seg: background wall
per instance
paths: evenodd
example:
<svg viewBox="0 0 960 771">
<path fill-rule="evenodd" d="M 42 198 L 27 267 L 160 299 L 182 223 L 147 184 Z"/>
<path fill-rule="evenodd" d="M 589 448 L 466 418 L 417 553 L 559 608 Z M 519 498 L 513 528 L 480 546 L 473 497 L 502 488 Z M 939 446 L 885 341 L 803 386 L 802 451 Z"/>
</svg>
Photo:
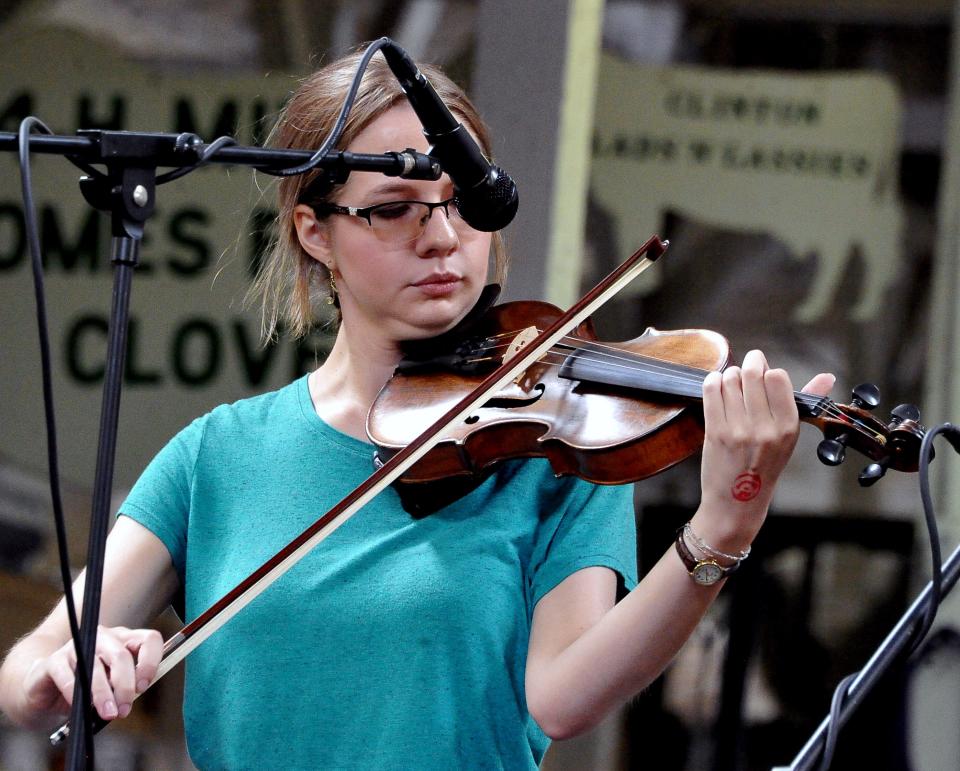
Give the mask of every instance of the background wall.
<svg viewBox="0 0 960 771">
<path fill-rule="evenodd" d="M 565 306 L 655 231 L 672 242 L 658 274 L 608 305 L 596 319 L 603 338 L 624 340 L 656 328 L 712 327 L 727 335 L 737 355 L 760 346 L 799 383 L 823 368 L 837 373 L 840 402 L 859 381 L 881 386 L 883 416 L 898 402 L 920 403 L 928 424 L 954 419 L 955 226 L 955 141 L 950 61 L 954 6 L 946 0 L 841 2 L 642 0 L 483 0 L 170 2 L 9 1 L 0 6 L 0 130 L 11 131 L 26 114 L 37 114 L 61 133 L 92 127 L 235 134 L 241 142 L 260 142 L 297 77 L 356 43 L 389 33 L 417 57 L 439 62 L 472 92 L 492 128 L 498 158 L 521 185 L 521 213 L 506 234 L 515 259 L 507 297 L 541 297 Z M 832 684 L 862 663 L 925 576 L 915 478 L 894 473 L 866 492 L 857 485 L 860 457 L 833 471 L 815 461 L 818 431 L 805 429 L 753 562 L 758 572 L 737 578 L 665 677 L 638 703 L 590 735 L 551 749 L 550 768 L 764 768 L 790 760 L 827 709 Z M 250 266 L 257 259 L 272 206 L 270 193 L 244 172 L 211 169 L 162 188 L 133 293 L 133 319 L 116 479 L 117 498 L 175 430 L 216 404 L 271 389 L 316 366 L 331 342 L 322 328 L 304 345 L 257 346 L 258 317 L 242 303 Z M 3 646 L 31 627 L 56 595 L 32 300 L 15 161 L 0 156 L 0 582 Z M 74 565 L 83 562 L 110 285 L 107 224 L 80 201 L 75 170 L 59 159 L 37 158 L 34 171 L 46 253 L 62 450 Z M 934 717 L 949 713 L 959 683 L 951 601 L 938 647 L 875 702 L 870 725 L 852 729 L 844 750 L 881 767 L 953 768 L 960 753 L 960 733 Z M 137 707 L 139 717 L 99 738 L 114 767 L 183 767 L 177 684 L 171 680 Z M 655 557 L 697 497 L 697 464 L 693 460 L 636 487 L 644 557 Z M 56 762 L 38 737 L 0 725 L 0 767 L 18 768 Z M 946 520 L 945 548 L 960 532 L 952 459 L 943 450 L 934 471 Z M 807 152 L 805 168 L 772 168 L 775 149 Z M 737 147 L 723 168 L 723 150 L 679 162 L 676 147 Z"/>
</svg>

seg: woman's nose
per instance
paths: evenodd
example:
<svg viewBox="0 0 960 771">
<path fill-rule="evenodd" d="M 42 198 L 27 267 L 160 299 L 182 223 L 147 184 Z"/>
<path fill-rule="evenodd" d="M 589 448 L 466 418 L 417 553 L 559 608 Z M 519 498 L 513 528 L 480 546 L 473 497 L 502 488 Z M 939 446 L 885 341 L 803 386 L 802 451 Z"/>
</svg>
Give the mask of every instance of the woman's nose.
<svg viewBox="0 0 960 771">
<path fill-rule="evenodd" d="M 437 207 L 430 214 L 423 232 L 416 242 L 417 252 L 422 256 L 430 256 L 436 252 L 447 253 L 453 250 L 459 244 L 459 236 L 443 207 Z"/>
</svg>

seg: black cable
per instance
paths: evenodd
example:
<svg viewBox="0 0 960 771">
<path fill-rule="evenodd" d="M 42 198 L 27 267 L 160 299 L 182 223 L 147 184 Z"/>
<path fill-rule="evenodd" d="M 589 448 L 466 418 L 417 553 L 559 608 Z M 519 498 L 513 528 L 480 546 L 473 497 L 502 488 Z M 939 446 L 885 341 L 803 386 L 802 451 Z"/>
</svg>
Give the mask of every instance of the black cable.
<svg viewBox="0 0 960 771">
<path fill-rule="evenodd" d="M 228 136 L 221 136 L 205 147 L 195 164 L 179 168 L 156 177 L 155 184 L 160 185 L 178 179 L 186 175 L 207 164 L 212 157 L 221 149 L 226 146 L 230 146 L 238 144 L 233 137 Z M 199 137 L 195 137 L 198 141 L 202 141 Z M 194 137 L 197 135 L 188 135 Z"/>
<path fill-rule="evenodd" d="M 394 43 L 389 38 L 383 37 L 369 45 L 362 56 L 333 128 L 319 149 L 305 163 L 291 167 L 262 167 L 257 170 L 269 175 L 283 177 L 301 174 L 312 169 L 318 165 L 339 140 L 356 97 L 363 76 L 370 61 L 375 53 L 385 46 Z M 156 184 L 160 185 L 180 178 L 208 164 L 211 158 L 224 147 L 238 144 L 233 137 L 221 136 L 205 147 L 196 163 L 170 171 L 157 177 Z M 105 179 L 106 175 L 87 163 L 75 157 L 65 156 L 67 160 L 90 176 L 97 179 Z M 183 137 L 195 137 L 198 142 L 203 142 L 195 135 L 186 133 Z M 47 133 L 53 133 L 45 127 Z"/>
<path fill-rule="evenodd" d="M 354 75 L 350 87 L 334 125 L 331 131 L 318 150 L 304 163 L 296 166 L 283 168 L 273 167 L 265 167 L 258 169 L 263 173 L 274 176 L 283 177 L 301 174 L 314 168 L 338 142 L 345 126 L 347 118 L 353 106 L 363 76 L 370 61 L 375 53 L 393 41 L 385 37 L 372 43 L 367 47 Z M 223 147 L 237 144 L 233 137 L 223 136 L 206 146 L 197 162 L 191 166 L 180 168 L 157 177 L 156 184 L 160 185 L 177 179 L 208 163 L 210 159 Z"/>
<path fill-rule="evenodd" d="M 369 63 L 375 53 L 393 41 L 384 36 L 369 45 L 361 58 L 342 106 L 331 132 L 321 146 L 305 163 L 291 167 L 263 167 L 259 169 L 263 173 L 274 176 L 283 177 L 301 174 L 316 167 L 340 139 L 364 74 Z M 156 184 L 160 185 L 180 178 L 209 163 L 210 159 L 224 147 L 238 144 L 234 138 L 227 136 L 221 136 L 205 147 L 196 163 L 170 171 L 157 177 Z M 104 174 L 88 164 L 74 157 L 66 156 L 69 161 L 93 178 L 106 178 Z M 196 135 L 183 135 L 187 137 Z"/>
<path fill-rule="evenodd" d="M 101 172 L 87 163 L 73 156 L 64 156 L 68 161 L 91 177 L 97 179 L 106 179 L 107 175 Z"/>
<path fill-rule="evenodd" d="M 92 723 L 92 694 L 80 642 L 80 631 L 73 596 L 66 531 L 61 497 L 53 390 L 42 259 L 33 197 L 29 150 L 29 135 L 35 126 L 45 134 L 53 133 L 42 121 L 34 117 L 27 117 L 21 123 L 19 129 L 19 162 L 22 186 L 23 208 L 25 227 L 32 263 L 41 362 L 42 384 L 46 423 L 49 482 L 55 523 L 60 570 L 71 635 L 77 659 L 76 670 L 85 699 L 84 704 L 84 717 L 88 724 Z M 92 764 L 93 752 L 93 734 L 88 730 L 85 748 Z"/>
<path fill-rule="evenodd" d="M 944 433 L 956 450 L 960 451 L 960 433 L 951 423 L 945 423 L 926 432 L 922 440 L 919 453 L 919 483 L 921 498 L 930 546 L 932 576 L 930 586 L 930 598 L 923 619 L 911 635 L 910 641 L 901 655 L 904 660 L 916 651 L 932 627 L 938 611 L 942 595 L 942 556 L 939 533 L 929 483 L 929 466 L 933 456 L 933 440 Z M 860 673 L 854 672 L 841 680 L 833 694 L 819 771 L 828 771 L 832 763 L 841 726 L 840 718 L 849 687 Z"/>
<path fill-rule="evenodd" d="M 77 660 L 76 673 L 83 696 L 82 713 L 87 727 L 84 744 L 88 764 L 92 767 L 94 758 L 92 693 L 81 643 L 81 632 L 74 603 L 61 495 L 55 417 L 52 388 L 52 375 L 43 274 L 43 266 L 33 197 L 29 158 L 29 135 L 34 127 L 47 134 L 54 133 L 41 121 L 32 115 L 21 122 L 19 130 L 19 158 L 24 206 L 25 229 L 32 258 L 40 348 L 43 392 L 46 420 L 50 489 L 56 529 L 61 576 L 71 635 Z M 294 167 L 260 169 L 266 174 L 284 177 L 303 173 L 317 166 L 339 140 L 356 97 L 364 73 L 374 54 L 392 41 L 385 37 L 370 44 L 362 56 L 336 121 L 328 137 L 307 162 Z M 162 184 L 180 178 L 204 165 L 224 147 L 237 144 L 232 137 L 222 136 L 205 147 L 195 164 L 173 170 L 156 178 L 156 184 Z M 76 157 L 64 156 L 73 164 L 92 177 L 102 179 L 108 176 Z"/>
<path fill-rule="evenodd" d="M 921 444 L 919 470 L 919 483 L 924 513 L 927 522 L 931 551 L 932 570 L 930 602 L 922 623 L 915 634 L 908 651 L 912 653 L 920 644 L 933 625 L 942 597 L 942 559 L 940 541 L 930 489 L 929 476 L 929 465 L 934 455 L 932 443 L 934 439 L 941 434 L 946 434 L 952 445 L 955 440 L 956 428 L 949 423 L 944 423 L 927 432 L 924 436 Z"/>
<path fill-rule="evenodd" d="M 352 109 L 363 75 L 370 61 L 375 53 L 385 46 L 394 43 L 388 37 L 382 37 L 369 45 L 361 58 L 340 112 L 332 130 L 322 145 L 307 162 L 298 166 L 286 168 L 261 168 L 260 171 L 269 175 L 283 177 L 301 174 L 315 167 L 339 140 L 349 114 Z"/>
<path fill-rule="evenodd" d="M 839 716 L 847 690 L 856 677 L 857 673 L 853 673 L 843 678 L 835 690 L 831 701 L 830 716 L 830 726 L 824 741 L 824 749 L 820 767 L 820 771 L 828 771 L 834 755 L 839 734 L 839 730 L 833 730 L 834 725 L 839 725 Z"/>
</svg>

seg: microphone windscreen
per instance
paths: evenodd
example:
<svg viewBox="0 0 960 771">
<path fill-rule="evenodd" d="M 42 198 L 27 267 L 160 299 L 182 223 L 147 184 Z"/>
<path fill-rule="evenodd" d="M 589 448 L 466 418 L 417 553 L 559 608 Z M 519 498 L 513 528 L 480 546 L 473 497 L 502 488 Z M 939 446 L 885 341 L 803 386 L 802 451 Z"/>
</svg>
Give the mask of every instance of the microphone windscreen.
<svg viewBox="0 0 960 771">
<path fill-rule="evenodd" d="M 504 228 L 512 221 L 518 208 L 519 199 L 516 185 L 510 176 L 497 166 L 491 166 L 491 172 L 482 183 L 470 189 L 457 191 L 458 205 L 459 212 L 464 221 L 476 230 L 491 232 Z"/>
</svg>

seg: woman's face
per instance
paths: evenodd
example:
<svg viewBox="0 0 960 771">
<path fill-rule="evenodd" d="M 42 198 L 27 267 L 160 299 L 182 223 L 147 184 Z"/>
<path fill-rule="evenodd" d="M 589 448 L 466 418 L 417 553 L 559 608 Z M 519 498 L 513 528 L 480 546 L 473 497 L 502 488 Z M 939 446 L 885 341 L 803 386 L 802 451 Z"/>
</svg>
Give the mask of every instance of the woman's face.
<svg viewBox="0 0 960 771">
<path fill-rule="evenodd" d="M 310 208 L 300 205 L 295 215 L 300 239 L 308 253 L 328 266 L 335 278 L 344 328 L 365 327 L 369 332 L 383 333 L 390 342 L 430 337 L 450 328 L 474 306 L 486 280 L 492 235 L 472 229 L 456 216 L 449 220 L 441 207 L 433 210 L 421 235 L 413 241 L 398 244 L 385 242 L 362 217 L 334 214 L 316 222 Z M 453 186 L 446 174 L 438 181 L 406 180 L 374 173 L 354 172 L 333 198 L 332 204 L 361 208 L 403 199 L 436 202 L 453 197 Z M 414 111 L 405 103 L 393 107 L 359 133 L 347 149 L 359 153 L 379 153 L 413 148 L 426 153 L 428 146 Z"/>
</svg>

